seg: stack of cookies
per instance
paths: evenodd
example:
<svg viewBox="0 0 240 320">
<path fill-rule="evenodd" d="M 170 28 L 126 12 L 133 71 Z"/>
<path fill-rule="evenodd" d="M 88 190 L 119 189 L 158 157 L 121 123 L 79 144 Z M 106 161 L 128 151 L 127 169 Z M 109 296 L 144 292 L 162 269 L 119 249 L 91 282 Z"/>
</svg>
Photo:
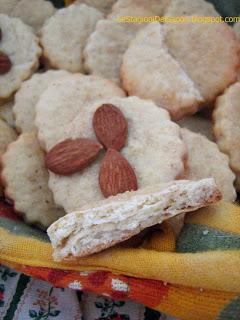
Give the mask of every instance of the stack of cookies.
<svg viewBox="0 0 240 320">
<path fill-rule="evenodd" d="M 238 24 L 233 28 L 224 23 L 192 23 L 191 16 L 219 16 L 212 4 L 201 0 L 127 0 L 107 1 L 79 0 L 65 8 L 58 10 L 47 0 L 25 0 L 0 0 L 0 118 L 1 188 L 5 199 L 13 204 L 16 212 L 23 216 L 26 222 L 48 230 L 57 260 L 70 259 L 96 252 L 136 235 L 144 229 L 170 218 L 177 233 L 183 220 L 174 217 L 207 205 L 220 199 L 220 192 L 225 201 L 235 201 L 240 187 L 240 85 L 238 81 L 239 51 Z M 151 22 L 145 23 L 123 23 L 118 20 L 124 16 L 162 16 L 187 16 L 189 21 L 180 24 Z"/>
</svg>

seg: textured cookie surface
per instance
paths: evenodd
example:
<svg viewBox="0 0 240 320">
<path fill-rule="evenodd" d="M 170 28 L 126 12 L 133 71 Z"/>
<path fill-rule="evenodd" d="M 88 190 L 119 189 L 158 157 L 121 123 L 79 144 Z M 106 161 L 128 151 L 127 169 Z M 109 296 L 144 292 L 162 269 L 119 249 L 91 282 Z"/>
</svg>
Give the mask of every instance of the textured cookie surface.
<svg viewBox="0 0 240 320">
<path fill-rule="evenodd" d="M 42 0 L 19 0 L 16 4 L 12 9 L 10 13 L 11 16 L 19 18 L 25 23 L 31 26 L 34 30 L 34 31 L 38 33 L 41 28 L 46 20 L 52 16 L 56 10 L 53 5 L 50 1 Z"/>
<path fill-rule="evenodd" d="M 42 0 L 0 0 L 0 13 L 10 16 L 14 17 L 19 18 L 26 24 L 30 25 L 37 34 L 40 29 L 48 18 L 53 15 L 56 10 L 50 1 Z"/>
<path fill-rule="evenodd" d="M 88 40 L 87 44 L 84 51 L 84 64 L 85 70 L 91 74 L 95 74 L 114 81 L 120 84 L 120 68 L 122 61 L 123 54 L 126 50 L 130 42 L 136 34 L 140 26 L 131 25 L 109 20 L 100 20 L 97 24 L 95 31 L 91 35 Z"/>
<path fill-rule="evenodd" d="M 235 34 L 240 41 L 240 22 L 239 22 L 235 23 L 235 25 L 233 27 L 233 31 L 234 29 Z M 240 79 L 240 67 L 239 65 L 238 72 L 238 82 Z"/>
<path fill-rule="evenodd" d="M 20 0 L 0 0 L 0 13 L 3 14 L 10 15 L 15 6 L 18 2 Z"/>
<path fill-rule="evenodd" d="M 86 256 L 110 247 L 139 233 L 146 228 L 160 223 L 165 220 L 182 213 L 197 210 L 198 208 L 206 206 L 219 200 L 221 196 L 213 179 L 205 179 L 196 182 L 188 181 L 179 181 L 147 188 L 134 192 L 128 192 L 87 206 L 76 212 L 71 213 L 62 218 L 49 227 L 48 232 L 54 251 L 53 256 L 56 261 L 63 260 L 73 260 L 79 257 Z"/>
<path fill-rule="evenodd" d="M 130 97 L 128 98 L 113 98 L 107 99 L 88 105 L 84 104 L 79 108 L 78 113 L 74 120 L 66 129 L 64 139 L 68 138 L 85 137 L 96 139 L 92 126 L 92 121 L 93 115 L 97 108 L 103 103 L 109 103 L 114 105 L 120 109 L 128 121 L 128 136 L 126 144 L 120 153 L 127 159 L 134 169 L 136 174 L 139 188 L 162 182 L 168 182 L 184 176 L 184 169 L 185 147 L 180 137 L 180 129 L 176 124 L 169 120 L 169 116 L 166 110 L 159 108 L 150 101 L 142 100 L 136 97 Z M 99 167 L 102 160 L 100 156 L 97 161 L 83 171 L 70 176 L 60 176 L 50 173 L 49 185 L 54 194 L 55 201 L 64 207 L 67 212 L 79 209 L 84 205 L 94 200 L 99 200 L 103 198 L 98 182 Z M 45 139 L 47 144 L 49 139 Z"/>
<path fill-rule="evenodd" d="M 230 27 L 223 23 L 211 23 L 205 24 L 188 22 L 186 23 L 166 23 L 163 27 L 156 23 L 150 24 L 138 33 L 135 39 L 131 41 L 130 45 L 124 55 L 121 73 L 124 87 L 130 94 L 152 99 L 158 104 L 168 109 L 173 117 L 177 119 L 186 114 L 192 114 L 196 112 L 201 102 L 211 102 L 228 86 L 236 80 L 239 61 L 238 53 L 239 49 L 239 44 L 233 32 Z"/>
<path fill-rule="evenodd" d="M 221 151 L 225 153 L 229 156 L 230 160 L 230 164 L 232 169 L 235 173 L 237 177 L 237 182 L 236 186 L 238 191 L 240 191 L 240 126 L 240 111 L 239 107 L 240 101 L 240 84 L 238 81 L 237 83 L 229 87 L 222 96 L 218 97 L 213 115 L 214 125 L 213 129 L 217 143 Z"/>
<path fill-rule="evenodd" d="M 238 38 L 240 38 L 240 22 L 239 22 L 235 23 L 235 25 L 233 27 L 233 29 Z"/>
<path fill-rule="evenodd" d="M 164 28 L 166 35 L 166 44 L 170 52 L 181 64 L 186 72 L 196 85 L 206 102 L 211 102 L 231 84 L 237 80 L 237 69 L 239 65 L 239 44 L 231 27 L 224 23 L 197 23 L 187 22 L 189 23 L 171 24 L 165 24 Z"/>
<path fill-rule="evenodd" d="M 236 198 L 236 194 L 233 183 L 234 185 L 235 176 L 231 170 L 229 166 L 229 158 L 223 153 L 219 151 L 217 144 L 209 140 L 205 137 L 199 134 L 192 132 L 187 129 L 182 129 L 181 132 L 183 140 L 187 147 L 188 151 L 188 162 L 187 160 L 188 173 L 187 178 L 191 180 L 197 180 L 210 177 L 214 178 L 218 187 L 222 194 L 224 200 L 229 201 L 234 201 Z"/>
<path fill-rule="evenodd" d="M 89 76 L 78 74 L 74 75 L 70 75 L 58 80 L 53 81 L 41 96 L 36 106 L 36 118 L 35 123 L 38 129 L 38 136 L 42 145 L 48 150 L 58 143 L 66 139 L 66 133 L 74 119 L 82 108 L 87 108 L 98 100 L 107 99 L 114 96 L 124 97 L 125 93 L 117 85 L 110 81 L 94 76 Z"/>
<path fill-rule="evenodd" d="M 152 99 L 158 105 L 167 109 L 174 118 L 180 118 L 185 114 L 197 112 L 198 104 L 202 101 L 202 97 L 192 81 L 185 72 L 180 64 L 169 54 L 168 49 L 165 45 L 165 37 L 163 27 L 158 23 L 151 23 L 137 34 L 136 38 L 132 40 L 129 47 L 123 57 L 123 62 L 121 70 L 123 85 L 130 95 L 136 95 L 146 99 Z"/>
<path fill-rule="evenodd" d="M 39 98 L 43 92 L 49 85 L 52 81 L 63 77 L 70 74 L 66 71 L 62 70 L 50 70 L 44 73 L 35 74 L 28 80 L 24 81 L 15 96 L 15 100 L 13 109 L 16 121 L 16 125 L 19 132 L 30 132 L 35 130 L 34 122 L 35 118 L 35 106 Z"/>
<path fill-rule="evenodd" d="M 6 122 L 1 119 L 0 120 L 0 159 L 2 155 L 3 155 L 7 148 L 9 144 L 15 140 L 16 140 L 17 136 L 15 132 Z M 3 193 L 3 192 L 1 184 L 0 185 L 0 194 L 2 197 Z"/>
<path fill-rule="evenodd" d="M 38 44 L 37 38 L 35 36 L 32 32 L 30 27 L 26 25 L 20 20 L 15 18 L 11 18 L 6 15 L 0 14 L 0 27 L 2 31 L 2 39 L 0 43 L 0 50 L 10 58 L 12 66 L 9 72 L 5 74 L 0 76 L 0 99 L 7 98 L 20 87 L 22 81 L 30 77 L 33 72 L 37 69 L 38 65 L 38 59 L 41 53 L 41 50 Z"/>
<path fill-rule="evenodd" d="M 202 116 L 198 115 L 193 115 L 195 116 L 190 116 L 186 117 L 176 122 L 183 128 L 185 128 L 196 133 L 200 133 L 201 135 L 206 136 L 209 140 L 213 141 L 214 139 L 212 129 L 212 124 L 211 120 Z"/>
<path fill-rule="evenodd" d="M 40 147 L 37 139 L 34 133 L 26 133 L 19 136 L 18 140 L 10 145 L 7 151 L 2 158 L 2 167 L 3 165 L 2 177 L 6 188 L 5 192 L 8 197 L 14 201 L 14 206 L 17 211 L 23 214 L 26 222 L 37 224 L 45 228 L 48 226 L 60 217 L 64 215 L 64 210 L 57 208 L 53 201 L 52 194 L 48 187 L 48 172 L 45 167 L 44 160 L 44 154 Z"/>
<path fill-rule="evenodd" d="M 94 31 L 97 21 L 104 18 L 103 17 L 102 13 L 94 8 L 87 6 L 84 4 L 74 4 L 69 7 L 58 10 L 45 24 L 41 31 L 41 41 L 44 51 L 44 55 L 52 67 L 59 69 L 64 69 L 73 72 L 79 72 L 83 70 L 82 52 L 85 46 L 88 36 Z"/>
<path fill-rule="evenodd" d="M 212 4 L 204 0 L 172 0 L 169 5 L 166 9 L 165 12 L 165 16 L 193 16 L 191 15 L 200 16 L 206 16 L 210 17 L 210 16 L 214 17 L 219 16 L 218 12 L 217 12 Z"/>
<path fill-rule="evenodd" d="M 17 136 L 14 130 L 4 121 L 0 119 L 0 157 L 5 152 L 8 145 L 15 140 L 16 140 Z"/>
<path fill-rule="evenodd" d="M 4 120 L 6 122 L 12 127 L 15 127 L 15 121 L 13 113 L 13 101 L 9 101 L 1 105 L 0 106 L 0 118 Z"/>
<path fill-rule="evenodd" d="M 108 17 L 110 19 L 116 19 L 120 17 L 127 16 L 135 16 L 133 17 L 140 16 L 142 17 L 158 15 L 163 15 L 163 13 L 168 4 L 169 4 L 170 0 L 147 0 L 149 1 L 143 0 L 118 0 L 114 5 L 111 12 Z"/>
<path fill-rule="evenodd" d="M 109 13 L 110 12 L 113 5 L 116 1 L 117 0 L 106 0 L 102 1 L 96 0 L 77 0 L 77 3 L 84 3 L 89 6 L 91 6 L 97 9 L 105 14 Z"/>
</svg>

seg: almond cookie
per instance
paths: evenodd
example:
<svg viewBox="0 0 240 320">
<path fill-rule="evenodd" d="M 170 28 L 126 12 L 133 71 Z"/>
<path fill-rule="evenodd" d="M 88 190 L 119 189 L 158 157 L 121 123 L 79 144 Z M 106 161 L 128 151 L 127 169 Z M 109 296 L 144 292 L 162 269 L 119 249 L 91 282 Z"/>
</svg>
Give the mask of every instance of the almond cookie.
<svg viewBox="0 0 240 320">
<path fill-rule="evenodd" d="M 163 26 L 157 23 L 150 24 L 138 33 L 135 39 L 131 41 L 130 45 L 123 57 L 123 62 L 121 70 L 123 85 L 130 95 L 137 95 L 144 98 L 149 98 L 155 101 L 159 105 L 169 110 L 173 118 L 178 119 L 187 114 L 192 114 L 196 112 L 202 103 L 210 103 L 228 86 L 236 80 L 239 61 L 238 54 L 239 44 L 231 28 L 224 23 L 214 23 L 206 24 L 188 22 L 176 24 L 168 23 Z"/>
<path fill-rule="evenodd" d="M 174 24 L 165 24 L 166 42 L 170 52 L 182 65 L 184 69 L 198 88 L 206 103 L 211 102 L 231 84 L 237 80 L 237 69 L 239 65 L 239 43 L 231 27 L 230 27 L 225 23 L 190 23 L 182 23 L 178 25 Z"/>
<path fill-rule="evenodd" d="M 40 225 L 41 227 L 45 228 L 59 218 L 64 215 L 64 211 L 56 206 L 53 200 L 52 194 L 48 187 L 48 172 L 45 167 L 44 160 L 44 154 L 39 145 L 36 135 L 33 133 L 27 133 L 20 135 L 17 141 L 12 143 L 2 158 L 2 167 L 3 165 L 2 177 L 6 188 L 5 192 L 7 197 L 8 197 L 14 201 L 14 206 L 16 211 L 23 215 L 27 223 Z"/>
<path fill-rule="evenodd" d="M 52 81 L 63 77 L 70 74 L 66 71 L 62 70 L 49 70 L 48 72 L 35 74 L 28 80 L 23 82 L 20 88 L 15 96 L 15 100 L 13 108 L 14 115 L 16 120 L 16 127 L 19 132 L 31 132 L 35 130 L 34 119 L 35 121 L 35 106 L 39 98 L 44 91 L 49 85 Z"/>
<path fill-rule="evenodd" d="M 197 115 L 185 117 L 177 122 L 182 128 L 185 128 L 196 133 L 199 133 L 204 136 L 208 138 L 209 140 L 214 141 L 212 129 L 212 123 L 210 119 L 204 117 L 197 114 Z"/>
<path fill-rule="evenodd" d="M 79 72 L 83 71 L 82 51 L 90 34 L 94 31 L 97 21 L 104 18 L 101 12 L 92 7 L 87 6 L 84 4 L 74 4 L 68 7 L 58 10 L 45 24 L 41 31 L 41 43 L 43 47 L 43 53 L 49 64 L 54 68 L 67 70 L 71 72 Z"/>
<path fill-rule="evenodd" d="M 171 182 L 167 184 L 154 186 L 133 192 L 128 192 L 87 206 L 76 212 L 71 213 L 60 219 L 49 227 L 47 231 L 53 247 L 53 256 L 55 261 L 70 261 L 79 257 L 83 257 L 103 250 L 132 237 L 148 227 L 161 223 L 165 220 L 182 213 L 190 212 L 218 201 L 221 197 L 220 193 L 213 179 L 204 179 L 196 182 L 190 181 L 185 181 Z"/>
<path fill-rule="evenodd" d="M 187 147 L 188 151 L 188 162 L 187 160 L 188 173 L 187 178 L 190 180 L 197 180 L 210 177 L 214 178 L 218 187 L 222 194 L 224 200 L 229 201 L 234 201 L 236 198 L 236 193 L 234 188 L 234 184 L 235 176 L 229 167 L 229 158 L 223 153 L 219 151 L 217 144 L 209 140 L 205 137 L 200 134 L 194 133 L 187 129 L 182 129 L 181 133 L 183 140 Z"/>
<path fill-rule="evenodd" d="M 17 139 L 17 136 L 14 130 L 4 121 L 0 119 L 0 159 L 6 150 L 9 144 Z M 2 195 L 2 187 L 0 184 L 0 195 Z"/>
<path fill-rule="evenodd" d="M 240 39 L 240 22 L 237 22 L 233 27 L 233 29 L 239 41 Z M 240 79 L 240 67 L 239 65 L 238 72 L 238 82 Z"/>
<path fill-rule="evenodd" d="M 132 40 L 129 47 L 123 57 L 123 62 L 121 70 L 123 85 L 130 95 L 136 95 L 146 99 L 151 99 L 159 106 L 167 109 L 171 114 L 171 116 L 177 119 L 188 113 L 194 113 L 198 110 L 198 106 L 202 101 L 202 97 L 195 85 L 182 68 L 181 64 L 170 55 L 168 49 L 165 44 L 163 26 L 158 23 L 151 23 L 137 34 L 136 38 Z"/>
<path fill-rule="evenodd" d="M 111 81 L 94 76 L 88 76 L 80 74 L 73 75 L 70 75 L 58 80 L 53 81 L 43 93 L 40 98 L 36 106 L 36 117 L 35 121 L 38 131 L 38 135 L 40 142 L 47 151 L 58 143 L 66 139 L 66 133 L 74 119 L 82 108 L 89 108 L 95 101 L 103 99 L 108 99 L 115 96 L 124 97 L 125 95 L 124 91 Z"/>
<path fill-rule="evenodd" d="M 95 74 L 119 83 L 120 83 L 120 67 L 122 63 L 122 58 L 124 53 L 128 47 L 129 43 L 135 36 L 138 30 L 141 25 L 131 25 L 109 20 L 102 20 L 97 23 L 95 31 L 91 35 L 88 40 L 87 44 L 84 51 L 84 67 L 87 72 L 91 74 Z"/>
<path fill-rule="evenodd" d="M 239 22 L 235 23 L 235 25 L 233 27 L 233 29 L 238 38 L 240 38 L 240 22 Z"/>
<path fill-rule="evenodd" d="M 43 25 L 45 21 L 51 17 L 55 12 L 56 10 L 53 5 L 50 1 L 40 0 L 18 0 L 16 4 L 11 10 L 8 14 L 13 17 L 19 18 L 25 23 L 31 26 L 36 33 L 40 33 L 39 32 Z"/>
<path fill-rule="evenodd" d="M 1 105 L 0 106 L 0 118 L 2 119 L 10 125 L 11 127 L 15 128 L 15 121 L 13 113 L 13 106 L 14 102 L 10 100 L 10 101 L 7 102 Z"/>
<path fill-rule="evenodd" d="M 115 0 L 106 0 L 102 1 L 96 0 L 77 0 L 77 3 L 84 3 L 89 6 L 93 7 L 97 9 L 105 14 L 109 13 L 111 11 L 113 4 L 117 1 Z"/>
<path fill-rule="evenodd" d="M 3 14 L 10 15 L 15 6 L 18 2 L 20 0 L 0 0 L 0 13 Z"/>
<path fill-rule="evenodd" d="M 12 128 L 4 121 L 0 119 L 0 157 L 5 152 L 8 145 L 15 140 L 16 140 L 17 136 L 17 135 L 13 128 Z"/>
<path fill-rule="evenodd" d="M 30 27 L 26 25 L 20 20 L 15 18 L 11 18 L 6 15 L 0 14 L 0 27 L 1 31 L 0 52 L 0 100 L 9 98 L 20 86 L 22 82 L 30 76 L 37 69 L 39 64 L 38 59 L 41 53 L 41 50 L 38 44 L 38 40 L 32 32 Z"/>
<path fill-rule="evenodd" d="M 240 99 L 240 83 L 238 82 L 231 86 L 217 99 L 213 115 L 213 119 L 214 123 L 213 128 L 216 140 L 220 150 L 228 155 L 230 159 L 230 166 L 237 176 L 236 185 L 237 190 L 240 191 L 240 111 L 239 107 Z"/>
<path fill-rule="evenodd" d="M 130 164 L 134 169 L 137 179 L 137 183 L 139 188 L 162 182 L 166 182 L 174 180 L 184 176 L 185 172 L 184 163 L 184 159 L 186 155 L 186 150 L 180 136 L 180 129 L 178 125 L 170 121 L 169 115 L 167 111 L 156 106 L 153 102 L 140 99 L 136 97 L 120 98 L 116 97 L 114 98 L 106 98 L 101 101 L 90 104 L 82 104 L 72 122 L 66 126 L 60 140 L 56 134 L 57 126 L 62 127 L 61 122 L 55 119 L 54 126 L 51 130 L 52 137 L 48 134 L 42 134 L 46 128 L 39 125 L 40 131 L 40 139 L 45 138 L 45 143 L 47 146 L 47 150 L 62 140 L 69 138 L 76 138 L 87 137 L 96 141 L 96 137 L 92 125 L 92 120 L 95 112 L 103 103 L 113 105 L 119 109 L 128 121 L 128 137 L 124 147 L 121 149 L 121 154 Z M 54 194 L 55 202 L 63 206 L 67 212 L 73 211 L 94 200 L 101 200 L 103 196 L 98 181 L 99 170 L 102 163 L 102 157 L 100 157 L 83 171 L 67 176 L 60 176 L 50 172 L 49 185 Z M 65 101 L 69 101 L 61 93 L 57 87 L 54 91 L 59 92 L 59 109 L 65 108 L 72 109 L 77 103 L 78 99 L 75 95 L 70 104 L 66 105 Z M 43 105 L 48 105 L 48 100 L 50 96 L 46 97 L 46 91 L 38 103 Z M 37 122 L 40 124 L 37 115 Z M 59 112 L 55 110 L 55 114 Z"/>
<path fill-rule="evenodd" d="M 217 12 L 212 4 L 206 1 L 202 0 L 172 0 L 169 5 L 166 9 L 164 15 L 172 17 L 173 16 L 179 16 L 177 17 L 184 16 L 189 16 L 193 15 L 200 16 L 210 16 L 214 17 L 219 16 L 218 12 Z"/>
<path fill-rule="evenodd" d="M 112 11 L 107 18 L 116 20 L 115 19 L 126 16 L 130 16 L 134 17 L 139 16 L 144 17 L 148 16 L 163 15 L 163 13 L 168 4 L 169 4 L 170 0 L 147 0 L 149 1 L 143 0 L 119 0 L 113 5 L 112 10 Z"/>
<path fill-rule="evenodd" d="M 19 18 L 26 24 L 32 27 L 35 32 L 38 33 L 44 23 L 49 17 L 53 15 L 56 10 L 50 1 L 40 0 L 0 0 L 0 13 L 10 16 L 14 17 Z"/>
</svg>

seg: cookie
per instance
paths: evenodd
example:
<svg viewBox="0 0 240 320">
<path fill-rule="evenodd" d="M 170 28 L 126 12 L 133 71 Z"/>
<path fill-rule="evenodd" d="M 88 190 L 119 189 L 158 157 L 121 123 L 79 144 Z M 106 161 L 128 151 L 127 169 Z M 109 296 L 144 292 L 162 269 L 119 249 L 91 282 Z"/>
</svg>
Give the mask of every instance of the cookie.
<svg viewBox="0 0 240 320">
<path fill-rule="evenodd" d="M 2 34 L 2 39 L 0 42 L 1 62 L 0 79 L 0 100 L 9 98 L 20 86 L 23 81 L 31 76 L 32 73 L 38 68 L 39 62 L 38 60 L 41 53 L 41 50 L 38 44 L 38 40 L 32 32 L 30 27 L 26 25 L 20 20 L 15 18 L 11 18 L 6 15 L 0 14 L 0 27 Z"/>
<path fill-rule="evenodd" d="M 183 128 L 184 128 L 188 129 L 193 132 L 198 133 L 206 137 L 211 141 L 215 141 L 214 140 L 212 129 L 212 123 L 209 117 L 205 117 L 202 115 L 196 114 L 198 115 L 184 117 L 184 118 L 176 122 Z M 184 225 L 184 219 L 185 215 L 183 214 L 182 214 L 169 220 L 168 222 L 171 226 L 175 232 L 176 238 L 178 237 Z M 208 109 L 203 109 L 203 111 L 207 110 L 208 112 Z M 217 154 L 220 151 L 218 150 Z M 187 168 L 187 163 L 186 166 Z"/>
<path fill-rule="evenodd" d="M 19 136 L 18 140 L 12 143 L 2 158 L 2 164 L 3 168 L 2 173 L 2 178 L 6 187 L 5 192 L 6 196 L 13 200 L 15 209 L 17 211 L 23 216 L 27 223 L 40 225 L 43 229 L 47 227 L 57 219 L 64 215 L 64 211 L 56 206 L 53 200 L 52 194 L 48 187 L 48 172 L 45 167 L 44 159 L 45 157 L 43 152 L 40 148 L 36 135 L 33 133 L 25 133 Z"/>
<path fill-rule="evenodd" d="M 237 79 L 237 70 L 239 62 L 238 54 L 239 48 L 239 44 L 231 28 L 224 23 L 212 23 L 206 24 L 188 22 L 176 24 L 167 23 L 163 26 L 157 23 L 150 24 L 138 33 L 135 39 L 131 41 L 130 45 L 123 57 L 123 62 L 121 70 L 123 85 L 130 95 L 137 95 L 141 97 L 151 99 L 161 106 L 169 110 L 173 118 L 178 119 L 187 114 L 194 114 L 199 108 L 203 102 L 207 104 L 211 102 L 227 87 Z"/>
<path fill-rule="evenodd" d="M 231 27 L 230 27 L 225 23 L 204 23 L 206 24 L 189 22 L 187 23 L 182 23 L 178 25 L 174 24 L 165 24 L 166 39 L 166 43 L 171 54 L 182 64 L 184 69 L 198 88 L 206 103 L 213 102 L 217 96 L 225 90 L 230 84 L 235 82 L 237 78 L 237 69 L 239 65 L 239 43 Z"/>
<path fill-rule="evenodd" d="M 0 0 L 0 13 L 3 14 L 10 15 L 15 6 L 18 2 L 20 0 Z"/>
<path fill-rule="evenodd" d="M 177 119 L 188 113 L 195 113 L 198 109 L 198 105 L 203 101 L 200 93 L 193 82 L 184 71 L 180 63 L 169 54 L 168 49 L 165 45 L 164 32 L 163 27 L 158 23 L 151 23 L 137 34 L 136 38 L 132 40 L 129 47 L 126 51 L 123 57 L 123 63 L 121 69 L 121 74 L 123 82 L 123 87 L 128 91 L 129 95 L 136 95 L 145 99 L 152 99 L 158 105 L 168 110 L 173 118 Z"/>
<path fill-rule="evenodd" d="M 15 121 L 13 113 L 13 106 L 14 102 L 10 100 L 2 105 L 0 105 L 0 118 L 6 122 L 12 127 L 15 128 Z"/>
<path fill-rule="evenodd" d="M 47 59 L 50 66 L 56 69 L 64 69 L 73 72 L 79 72 L 83 71 L 83 58 L 82 53 L 89 35 L 94 31 L 97 21 L 103 18 L 103 14 L 99 11 L 92 7 L 87 6 L 84 4 L 74 4 L 59 10 L 47 21 L 41 31 L 41 42 L 45 59 Z"/>
<path fill-rule="evenodd" d="M 124 91 L 111 81 L 94 76 L 90 76 L 80 74 L 70 75 L 58 80 L 53 81 L 43 93 L 40 98 L 36 106 L 36 116 L 35 123 L 38 130 L 38 136 L 41 144 L 47 151 L 55 145 L 65 139 L 66 135 L 66 132 L 74 119 L 83 107 L 89 108 L 88 107 L 98 100 L 105 99 L 115 96 L 124 97 L 125 95 Z M 50 104 L 52 108 L 48 108 Z"/>
<path fill-rule="evenodd" d="M 233 29 L 239 41 L 240 39 L 240 22 L 237 22 L 233 27 Z M 240 67 L 239 65 L 238 72 L 238 82 L 240 79 Z"/>
<path fill-rule="evenodd" d="M 69 138 L 87 137 L 91 139 L 96 139 L 92 124 L 92 120 L 95 110 L 104 103 L 113 105 L 120 109 L 128 122 L 128 139 L 121 153 L 133 167 L 138 181 L 139 188 L 151 185 L 155 183 L 166 182 L 174 180 L 184 176 L 185 172 L 184 161 L 186 154 L 186 149 L 180 137 L 180 129 L 178 125 L 170 121 L 169 115 L 166 110 L 159 108 L 153 103 L 149 101 L 142 100 L 136 97 L 122 98 L 117 97 L 113 98 L 109 97 L 91 104 L 84 103 L 80 105 L 74 119 L 66 126 L 60 137 L 58 131 L 62 126 L 62 122 L 55 118 L 50 128 L 46 128 L 46 119 L 50 119 L 51 115 L 44 113 L 42 107 L 47 106 L 50 95 L 45 92 L 39 102 L 37 107 L 41 104 L 41 110 L 45 115 L 40 124 L 40 116 L 37 111 L 37 118 L 40 140 L 44 139 L 46 145 L 48 150 L 60 141 Z M 98 182 L 99 167 L 102 162 L 102 157 L 99 157 L 94 163 L 81 172 L 67 176 L 60 176 L 50 172 L 49 185 L 54 194 L 55 202 L 63 206 L 67 212 L 74 211 L 93 200 L 99 200 L 103 198 Z M 54 88 L 51 95 L 58 95 L 58 110 L 71 109 L 77 104 L 78 96 L 72 94 L 71 104 L 65 104 L 69 99 L 60 89 Z M 55 99 L 55 104 L 57 108 L 57 102 Z M 60 112 L 55 110 L 54 114 Z"/>
<path fill-rule="evenodd" d="M 16 140 L 17 136 L 17 135 L 13 128 L 12 128 L 4 121 L 0 119 L 0 157 L 5 152 L 8 145 L 15 140 Z"/>
<path fill-rule="evenodd" d="M 136 17 L 138 16 L 142 17 L 159 15 L 159 16 L 163 15 L 163 13 L 165 9 L 170 2 L 170 0 L 147 0 L 149 1 L 143 0 L 119 0 L 113 5 L 112 10 L 112 11 L 107 18 L 116 20 L 116 19 L 121 17 L 128 16 Z"/>
<path fill-rule="evenodd" d="M 202 116 L 198 115 L 193 115 L 195 116 L 190 116 L 186 117 L 176 122 L 183 128 L 185 128 L 196 133 L 199 133 L 204 136 L 208 138 L 209 140 L 214 141 L 214 139 L 212 129 L 212 124 L 211 120 Z"/>
<path fill-rule="evenodd" d="M 165 16 L 173 17 L 175 16 L 179 17 L 184 16 L 193 16 L 191 15 L 199 16 L 203 16 L 214 17 L 219 16 L 218 12 L 217 12 L 212 4 L 204 0 L 180 0 L 176 1 L 172 0 L 169 5 L 166 9 L 164 13 Z"/>
<path fill-rule="evenodd" d="M 233 29 L 238 38 L 240 38 L 240 22 L 238 22 L 234 24 Z"/>
<path fill-rule="evenodd" d="M 9 16 L 19 18 L 26 24 L 32 27 L 35 32 L 38 33 L 44 23 L 49 17 L 53 15 L 56 10 L 50 1 L 40 0 L 0 0 L 0 13 L 5 14 Z"/>
<path fill-rule="evenodd" d="M 240 83 L 238 82 L 228 88 L 216 101 L 215 108 L 213 115 L 213 122 L 214 120 L 213 128 L 214 134 L 218 145 L 221 151 L 225 153 L 229 156 L 230 160 L 230 166 L 237 176 L 236 185 L 237 190 L 240 191 L 240 126 L 240 112 L 239 108 L 240 96 Z"/>
<path fill-rule="evenodd" d="M 19 0 L 9 13 L 10 16 L 14 17 L 19 18 L 25 23 L 31 26 L 36 33 L 40 33 L 39 32 L 43 25 L 45 21 L 51 17 L 55 12 L 56 10 L 53 5 L 50 1 L 42 0 Z M 8 1 L 5 0 L 7 3 Z"/>
<path fill-rule="evenodd" d="M 129 43 L 135 36 L 140 26 L 131 25 L 109 20 L 100 20 L 97 24 L 95 31 L 91 35 L 88 40 L 84 52 L 84 67 L 86 71 L 90 74 L 95 74 L 119 83 L 120 83 L 120 67 L 122 63 L 122 58 L 124 53 L 128 47 Z"/>
<path fill-rule="evenodd" d="M 24 81 L 15 96 L 15 100 L 13 108 L 14 115 L 16 120 L 16 127 L 19 132 L 31 132 L 35 130 L 34 119 L 35 121 L 35 106 L 39 98 L 44 91 L 49 85 L 52 81 L 63 77 L 70 74 L 66 71 L 62 70 L 50 70 L 46 72 L 34 74 L 29 80 Z"/>
<path fill-rule="evenodd" d="M 77 3 L 83 3 L 89 6 L 93 7 L 97 9 L 105 14 L 107 14 L 111 11 L 112 7 L 116 1 L 117 0 L 106 0 L 102 1 L 96 0 L 77 0 Z"/>
<path fill-rule="evenodd" d="M 234 188 L 234 184 L 235 176 L 231 170 L 229 166 L 229 158 L 223 153 L 219 151 L 217 144 L 209 140 L 205 137 L 200 134 L 194 133 L 187 129 L 182 129 L 181 132 L 182 138 L 187 147 L 188 151 L 188 159 L 187 163 L 188 171 L 187 179 L 192 180 L 197 180 L 210 177 L 214 178 L 218 187 L 222 194 L 224 200 L 229 201 L 234 201 L 236 198 L 236 193 Z"/>
<path fill-rule="evenodd" d="M 190 212 L 209 205 L 218 201 L 221 197 L 219 192 L 213 179 L 206 179 L 195 182 L 187 181 L 171 182 L 167 184 L 154 186 L 133 192 L 128 192 L 87 206 L 76 212 L 67 215 L 59 220 L 49 227 L 47 231 L 51 241 L 53 249 L 53 257 L 55 261 L 70 261 L 79 257 L 83 257 L 103 250 L 132 237 L 148 227 L 161 223 L 165 220 L 184 212 Z"/>
<path fill-rule="evenodd" d="M 0 120 L 0 159 L 2 155 L 3 155 L 7 148 L 9 144 L 17 139 L 17 135 L 13 129 L 4 121 L 1 118 Z M 0 196 L 4 195 L 3 194 L 3 192 L 1 184 L 0 185 Z"/>
</svg>

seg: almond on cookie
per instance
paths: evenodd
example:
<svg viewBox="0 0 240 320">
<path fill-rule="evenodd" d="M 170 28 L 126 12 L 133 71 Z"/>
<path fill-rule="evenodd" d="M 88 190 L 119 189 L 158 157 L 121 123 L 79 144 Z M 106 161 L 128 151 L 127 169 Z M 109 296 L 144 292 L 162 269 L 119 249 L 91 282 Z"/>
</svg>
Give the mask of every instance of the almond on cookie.
<svg viewBox="0 0 240 320">
<path fill-rule="evenodd" d="M 47 152 L 56 144 L 69 138 L 81 138 L 98 139 L 92 124 L 95 112 L 104 104 L 111 104 L 120 110 L 128 123 L 128 134 L 120 153 L 131 164 L 137 179 L 138 187 L 142 188 L 150 185 L 174 180 L 184 176 L 185 172 L 185 165 L 186 149 L 180 135 L 180 129 L 178 125 L 171 121 L 167 111 L 156 106 L 153 102 L 135 97 L 124 98 L 117 87 L 108 81 L 90 76 L 80 76 L 74 75 L 51 84 L 41 97 L 36 108 L 36 121 L 39 139 Z M 60 176 L 50 172 L 49 186 L 54 194 L 55 201 L 69 213 L 94 200 L 100 200 L 104 197 L 98 182 L 99 172 L 103 159 L 104 151 L 96 160 L 82 171 L 69 176 Z M 51 109 L 47 108 L 51 103 Z M 103 95 L 105 91 L 105 99 Z"/>
</svg>

